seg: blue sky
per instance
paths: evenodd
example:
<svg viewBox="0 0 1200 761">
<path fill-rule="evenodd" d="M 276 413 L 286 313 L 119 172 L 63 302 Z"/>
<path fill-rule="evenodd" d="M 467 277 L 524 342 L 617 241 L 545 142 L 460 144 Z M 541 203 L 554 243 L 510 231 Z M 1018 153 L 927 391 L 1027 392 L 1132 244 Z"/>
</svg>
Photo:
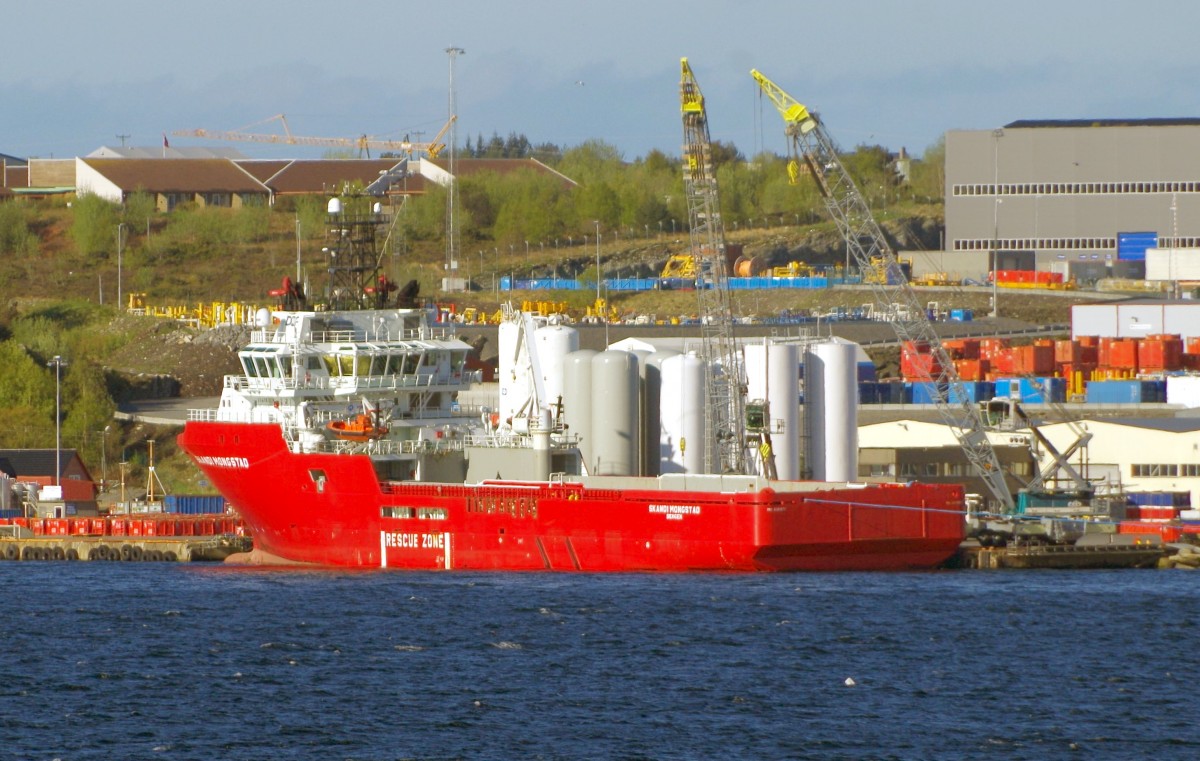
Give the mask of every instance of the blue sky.
<svg viewBox="0 0 1200 761">
<path fill-rule="evenodd" d="M 460 140 L 522 132 L 533 141 L 572 146 L 593 138 L 609 142 L 630 160 L 656 148 L 678 156 L 681 136 L 677 94 L 680 57 L 687 56 L 706 96 L 712 138 L 735 143 L 747 156 L 765 150 L 785 152 L 781 122 L 769 102 L 761 101 L 748 71 L 757 68 L 818 113 L 843 148 L 872 143 L 920 154 L 948 129 L 988 129 L 1022 118 L 1200 117 L 1200 57 L 1195 54 L 1195 29 L 1200 28 L 1200 3 L 1177 0 L 1015 0 L 1005 3 L 938 0 L 895 2 L 765 0 L 666 2 L 646 0 L 411 3 L 212 0 L 202 3 L 111 0 L 97 4 L 26 3 L 9 19 L 0 52 L 0 153 L 38 157 L 83 155 L 102 145 L 119 145 L 123 133 L 130 145 L 160 145 L 163 132 L 196 128 L 231 130 L 284 112 L 295 134 L 326 136 L 432 137 L 449 114 L 449 45 L 466 50 L 454 65 Z M 209 142 L 172 136 L 172 145 L 233 145 L 253 157 L 320 156 L 321 149 Z"/>
</svg>

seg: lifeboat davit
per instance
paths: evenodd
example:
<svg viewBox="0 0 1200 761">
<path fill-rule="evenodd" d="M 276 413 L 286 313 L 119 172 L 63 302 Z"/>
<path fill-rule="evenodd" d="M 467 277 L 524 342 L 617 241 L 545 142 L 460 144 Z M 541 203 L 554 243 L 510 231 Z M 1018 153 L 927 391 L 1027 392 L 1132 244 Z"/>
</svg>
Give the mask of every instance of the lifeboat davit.
<svg viewBox="0 0 1200 761">
<path fill-rule="evenodd" d="M 358 442 L 364 442 L 377 439 L 387 434 L 389 428 L 378 423 L 372 415 L 363 413 L 344 419 L 331 420 L 326 426 L 326 430 L 331 436 L 343 440 Z"/>
</svg>

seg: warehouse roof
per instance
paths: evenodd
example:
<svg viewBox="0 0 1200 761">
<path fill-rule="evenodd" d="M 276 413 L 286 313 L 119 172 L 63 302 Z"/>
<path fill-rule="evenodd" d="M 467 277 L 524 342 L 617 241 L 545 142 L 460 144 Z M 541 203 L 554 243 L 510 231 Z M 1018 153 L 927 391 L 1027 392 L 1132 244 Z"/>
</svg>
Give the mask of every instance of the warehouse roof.
<svg viewBox="0 0 1200 761">
<path fill-rule="evenodd" d="M 1005 125 L 1004 128 L 1047 128 L 1064 127 L 1073 128 L 1096 127 L 1174 126 L 1200 126 L 1200 118 L 1184 117 L 1168 117 L 1164 118 L 1122 119 L 1064 119 L 1060 120 L 1046 119 L 1042 120 L 1034 119 L 1018 120 Z"/>
</svg>

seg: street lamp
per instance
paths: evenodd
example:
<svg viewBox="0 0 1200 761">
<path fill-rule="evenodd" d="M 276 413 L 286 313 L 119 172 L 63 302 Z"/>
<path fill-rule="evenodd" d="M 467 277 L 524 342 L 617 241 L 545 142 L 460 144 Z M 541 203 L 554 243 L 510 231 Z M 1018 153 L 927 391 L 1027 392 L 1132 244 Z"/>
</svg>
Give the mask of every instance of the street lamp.
<svg viewBox="0 0 1200 761">
<path fill-rule="evenodd" d="M 596 235 L 596 267 L 597 271 L 596 276 L 596 298 L 598 307 L 601 296 L 601 273 L 600 250 L 600 221 L 594 220 Z"/>
<path fill-rule="evenodd" d="M 994 318 L 999 317 L 997 294 L 998 296 L 998 278 L 997 274 L 998 264 L 998 210 L 1004 199 L 996 198 L 994 205 L 994 222 L 992 248 L 992 259 L 991 263 L 992 277 L 992 308 L 990 316 Z"/>
<path fill-rule="evenodd" d="M 111 425 L 107 425 L 102 431 L 102 449 L 101 453 L 102 465 L 102 486 L 101 491 L 107 493 L 107 464 L 106 460 L 107 446 L 107 436 L 111 429 Z"/>
<path fill-rule="evenodd" d="M 118 310 L 122 309 L 122 265 L 123 243 L 123 233 L 124 223 L 118 223 L 117 249 L 118 267 L 117 287 L 118 285 L 117 304 Z"/>
<path fill-rule="evenodd" d="M 55 418 L 56 430 L 55 465 L 55 485 L 61 486 L 61 368 L 67 364 L 60 355 L 55 355 L 46 365 L 55 369 L 56 383 L 56 404 L 55 408 L 56 414 Z"/>
</svg>

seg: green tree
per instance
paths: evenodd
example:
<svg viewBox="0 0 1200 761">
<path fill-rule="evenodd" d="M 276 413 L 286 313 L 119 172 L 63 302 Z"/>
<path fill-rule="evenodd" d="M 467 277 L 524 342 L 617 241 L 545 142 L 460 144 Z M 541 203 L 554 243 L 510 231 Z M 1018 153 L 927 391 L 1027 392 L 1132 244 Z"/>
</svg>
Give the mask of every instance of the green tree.
<svg viewBox="0 0 1200 761">
<path fill-rule="evenodd" d="M 921 159 L 912 161 L 910 173 L 910 184 L 913 195 L 917 200 L 925 202 L 936 202 L 944 199 L 945 174 L 945 141 L 943 137 L 926 149 Z"/>
<path fill-rule="evenodd" d="M 111 252 L 115 255 L 117 228 L 120 217 L 120 207 L 114 203 L 94 194 L 87 193 L 78 197 L 72 205 L 73 219 L 70 233 L 80 254 L 94 258 L 107 258 Z"/>
</svg>

